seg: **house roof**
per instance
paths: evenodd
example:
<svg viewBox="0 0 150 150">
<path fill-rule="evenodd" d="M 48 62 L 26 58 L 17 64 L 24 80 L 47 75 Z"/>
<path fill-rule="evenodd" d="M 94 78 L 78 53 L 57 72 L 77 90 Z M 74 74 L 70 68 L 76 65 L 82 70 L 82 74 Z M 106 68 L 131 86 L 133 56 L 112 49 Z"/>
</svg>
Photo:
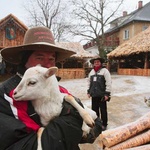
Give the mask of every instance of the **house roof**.
<svg viewBox="0 0 150 150">
<path fill-rule="evenodd" d="M 107 55 L 108 59 L 116 58 L 124 56 L 128 56 L 134 54 L 138 54 L 142 52 L 150 52 L 150 26 L 149 28 L 144 31 L 143 31 L 139 33 L 129 40 L 130 41 L 125 42 L 119 46 L 114 50 L 108 54 Z"/>
<path fill-rule="evenodd" d="M 71 56 L 71 57 L 86 58 L 91 58 L 95 56 L 95 55 L 92 54 L 87 51 L 84 50 L 82 45 L 78 42 L 62 42 L 58 43 L 57 41 L 56 45 L 69 49 L 77 53 Z"/>
<path fill-rule="evenodd" d="M 108 29 L 105 33 L 107 33 L 117 30 L 117 29 L 122 27 L 134 21 L 145 21 L 150 22 L 150 17 L 149 13 L 150 7 L 150 2 L 149 2 L 141 8 L 136 10 L 125 16 L 120 17 L 112 21 L 111 23 L 113 23 L 117 22 L 118 24 L 118 25 L 112 28 Z"/>
<path fill-rule="evenodd" d="M 2 19 L 0 21 L 0 29 L 4 27 L 5 25 L 6 27 L 6 24 L 14 22 L 16 25 L 26 32 L 26 30 L 29 28 L 15 16 L 12 14 L 10 14 L 8 15 Z"/>
</svg>

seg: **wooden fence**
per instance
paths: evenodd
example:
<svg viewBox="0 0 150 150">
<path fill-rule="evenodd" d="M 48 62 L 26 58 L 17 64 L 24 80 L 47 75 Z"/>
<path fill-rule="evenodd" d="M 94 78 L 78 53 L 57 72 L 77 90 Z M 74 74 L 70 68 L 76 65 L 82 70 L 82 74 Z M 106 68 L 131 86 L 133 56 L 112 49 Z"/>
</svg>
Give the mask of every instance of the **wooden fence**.
<svg viewBox="0 0 150 150">
<path fill-rule="evenodd" d="M 121 75 L 131 75 L 144 76 L 150 76 L 150 69 L 118 69 L 118 74 Z"/>
<path fill-rule="evenodd" d="M 86 74 L 85 76 L 85 70 L 81 68 L 71 68 L 67 69 L 58 69 L 58 71 L 56 75 L 59 76 L 63 79 L 76 79 L 85 78 Z"/>
</svg>

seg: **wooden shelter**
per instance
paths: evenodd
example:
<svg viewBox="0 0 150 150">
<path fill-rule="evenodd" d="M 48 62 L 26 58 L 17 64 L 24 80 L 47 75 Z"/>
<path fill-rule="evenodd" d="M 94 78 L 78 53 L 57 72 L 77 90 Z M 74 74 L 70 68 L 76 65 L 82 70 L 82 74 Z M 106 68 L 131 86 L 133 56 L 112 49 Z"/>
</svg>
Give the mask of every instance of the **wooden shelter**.
<svg viewBox="0 0 150 150">
<path fill-rule="evenodd" d="M 62 42 L 58 43 L 55 43 L 61 47 L 65 47 L 63 48 L 69 49 L 77 53 L 73 55 L 68 59 L 71 60 L 75 59 L 77 62 L 76 62 L 77 64 L 80 63 L 80 67 L 79 68 L 81 68 L 81 67 L 84 68 L 84 63 L 89 59 L 95 56 L 95 55 L 92 54 L 87 51 L 85 51 L 82 45 L 78 42 Z M 62 64 L 62 69 L 63 67 L 63 63 L 67 63 L 65 62 L 61 62 Z"/>
<path fill-rule="evenodd" d="M 131 75 L 138 75 L 149 76 L 150 74 L 150 26 L 149 28 L 133 37 L 133 38 L 117 47 L 117 48 L 108 54 L 107 55 L 109 62 L 116 61 L 118 62 L 118 71 L 117 69 L 118 74 Z M 111 64 L 108 65 L 111 67 Z"/>
<path fill-rule="evenodd" d="M 57 63 L 56 66 L 59 67 L 58 74 L 59 75 L 63 78 L 83 78 L 87 76 L 88 68 L 88 63 L 87 63 L 90 58 L 94 57 L 94 55 L 90 53 L 89 52 L 84 50 L 82 45 L 78 42 L 58 42 L 60 43 L 55 43 L 58 45 L 67 49 L 69 49 L 77 53 L 73 55 L 69 58 L 63 61 Z"/>
</svg>

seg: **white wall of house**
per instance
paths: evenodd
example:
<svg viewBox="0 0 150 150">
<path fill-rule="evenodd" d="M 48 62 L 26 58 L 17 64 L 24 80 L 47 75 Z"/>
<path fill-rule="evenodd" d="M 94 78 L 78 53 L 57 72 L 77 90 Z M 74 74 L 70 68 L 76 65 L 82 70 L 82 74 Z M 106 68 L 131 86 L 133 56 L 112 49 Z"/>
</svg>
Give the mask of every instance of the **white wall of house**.
<svg viewBox="0 0 150 150">
<path fill-rule="evenodd" d="M 98 47 L 96 46 L 92 46 L 94 47 L 91 47 L 85 50 L 87 51 L 95 56 L 98 55 L 99 55 Z M 86 61 L 86 65 L 87 63 L 90 68 L 92 67 L 92 64 L 90 62 L 90 58 Z"/>
<path fill-rule="evenodd" d="M 99 55 L 98 47 L 96 46 L 92 46 L 94 47 L 91 47 L 85 50 L 92 54 L 97 55 Z"/>
</svg>

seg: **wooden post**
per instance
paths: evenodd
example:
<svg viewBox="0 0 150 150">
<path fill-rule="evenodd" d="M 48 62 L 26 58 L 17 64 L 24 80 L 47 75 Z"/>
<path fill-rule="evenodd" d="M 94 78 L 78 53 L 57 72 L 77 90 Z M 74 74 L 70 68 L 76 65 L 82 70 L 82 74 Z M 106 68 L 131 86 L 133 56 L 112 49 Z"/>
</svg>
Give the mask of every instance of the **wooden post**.
<svg viewBox="0 0 150 150">
<path fill-rule="evenodd" d="M 63 64 L 64 66 L 65 61 L 61 61 L 60 63 L 61 65 L 62 70 L 63 68 Z"/>
<path fill-rule="evenodd" d="M 117 72 L 119 75 L 120 63 L 120 59 L 118 61 Z"/>
<path fill-rule="evenodd" d="M 106 67 L 110 72 L 110 68 L 111 64 L 110 62 L 112 61 L 108 59 L 108 61 Z"/>
<path fill-rule="evenodd" d="M 144 69 L 148 69 L 149 65 L 148 67 L 148 51 L 147 53 L 146 51 L 145 56 Z"/>
</svg>

